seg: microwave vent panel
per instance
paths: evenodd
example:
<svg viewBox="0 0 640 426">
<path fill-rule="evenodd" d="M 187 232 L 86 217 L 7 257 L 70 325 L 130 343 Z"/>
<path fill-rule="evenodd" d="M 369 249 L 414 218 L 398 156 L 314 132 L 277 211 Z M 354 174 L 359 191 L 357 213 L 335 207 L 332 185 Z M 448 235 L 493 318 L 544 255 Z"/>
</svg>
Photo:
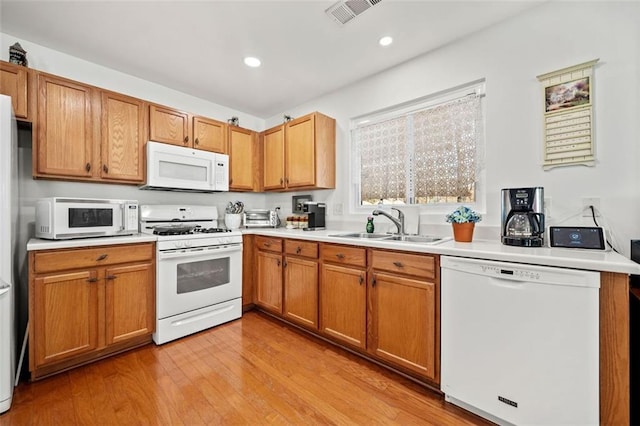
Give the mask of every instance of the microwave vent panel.
<svg viewBox="0 0 640 426">
<path fill-rule="evenodd" d="M 325 13 L 342 26 L 373 6 L 381 2 L 383 0 L 346 0 L 344 1 L 339 1 L 326 10 Z"/>
</svg>

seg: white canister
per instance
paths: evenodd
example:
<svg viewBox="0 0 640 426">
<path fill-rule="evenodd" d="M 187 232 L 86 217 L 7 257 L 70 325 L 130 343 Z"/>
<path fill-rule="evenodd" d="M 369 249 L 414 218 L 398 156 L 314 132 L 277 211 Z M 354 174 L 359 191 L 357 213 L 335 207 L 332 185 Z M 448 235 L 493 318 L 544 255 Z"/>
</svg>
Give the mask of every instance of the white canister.
<svg viewBox="0 0 640 426">
<path fill-rule="evenodd" d="M 228 229 L 237 229 L 241 226 L 241 222 L 242 216 L 243 215 L 239 214 L 226 213 L 225 216 L 224 220 L 225 224 Z"/>
</svg>

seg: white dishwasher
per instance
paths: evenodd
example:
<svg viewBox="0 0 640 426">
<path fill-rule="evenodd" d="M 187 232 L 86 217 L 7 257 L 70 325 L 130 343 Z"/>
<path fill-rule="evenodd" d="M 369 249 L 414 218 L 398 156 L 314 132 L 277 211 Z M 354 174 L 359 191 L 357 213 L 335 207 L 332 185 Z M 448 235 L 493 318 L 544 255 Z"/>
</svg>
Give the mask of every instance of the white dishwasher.
<svg viewBox="0 0 640 426">
<path fill-rule="evenodd" d="M 598 272 L 441 256 L 441 387 L 446 400 L 499 424 L 546 425 L 599 425 L 599 296 L 600 276 Z"/>
</svg>

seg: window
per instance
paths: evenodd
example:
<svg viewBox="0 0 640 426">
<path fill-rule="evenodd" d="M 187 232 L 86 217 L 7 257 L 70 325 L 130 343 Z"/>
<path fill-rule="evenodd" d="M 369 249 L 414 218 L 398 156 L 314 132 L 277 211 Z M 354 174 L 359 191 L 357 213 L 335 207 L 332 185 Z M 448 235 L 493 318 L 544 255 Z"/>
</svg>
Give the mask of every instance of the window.
<svg viewBox="0 0 640 426">
<path fill-rule="evenodd" d="M 357 118 L 352 121 L 352 142 L 354 150 L 354 179 L 357 189 L 358 205 L 365 206 L 384 204 L 419 204 L 476 203 L 477 189 L 483 144 L 483 116 L 482 103 L 484 84 L 476 84 L 388 109 L 383 112 Z"/>
</svg>

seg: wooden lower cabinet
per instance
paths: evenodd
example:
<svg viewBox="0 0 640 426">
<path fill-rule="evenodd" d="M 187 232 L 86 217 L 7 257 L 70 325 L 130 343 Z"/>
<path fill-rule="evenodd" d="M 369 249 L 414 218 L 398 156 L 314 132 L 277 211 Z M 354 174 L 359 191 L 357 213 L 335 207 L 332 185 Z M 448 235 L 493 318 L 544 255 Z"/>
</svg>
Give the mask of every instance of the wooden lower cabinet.
<svg viewBox="0 0 640 426">
<path fill-rule="evenodd" d="M 284 282 L 284 295 L 283 314 L 285 318 L 304 326 L 317 330 L 318 328 L 318 264 L 317 260 L 306 259 L 292 256 L 285 257 Z"/>
<path fill-rule="evenodd" d="M 430 282 L 382 273 L 373 273 L 372 284 L 369 294 L 371 310 L 369 349 L 373 354 L 392 363 L 434 380 L 437 378 L 435 366 L 437 342 L 435 284 Z"/>
<path fill-rule="evenodd" d="M 282 257 L 281 253 L 270 252 L 261 250 L 257 250 L 256 275 L 256 295 L 255 304 L 273 313 L 282 314 L 282 290 L 283 286 L 282 269 Z"/>
<path fill-rule="evenodd" d="M 320 283 L 320 305 L 321 313 L 320 326 L 323 333 L 339 341 L 361 349 L 366 349 L 366 294 L 365 271 L 353 267 L 329 264 L 323 264 Z"/>
<path fill-rule="evenodd" d="M 29 252 L 29 262 L 30 370 L 33 379 L 38 378 L 151 341 L 151 335 L 154 331 L 155 321 L 155 250 L 153 242 L 133 245 L 110 246 L 98 249 L 71 249 Z M 60 270 L 55 270 L 57 258 L 78 259 L 78 267 L 60 262 Z M 130 250 L 132 254 L 130 263 L 122 259 L 123 254 Z M 97 250 L 101 253 L 93 257 Z M 91 253 L 91 260 L 86 254 Z"/>
</svg>

